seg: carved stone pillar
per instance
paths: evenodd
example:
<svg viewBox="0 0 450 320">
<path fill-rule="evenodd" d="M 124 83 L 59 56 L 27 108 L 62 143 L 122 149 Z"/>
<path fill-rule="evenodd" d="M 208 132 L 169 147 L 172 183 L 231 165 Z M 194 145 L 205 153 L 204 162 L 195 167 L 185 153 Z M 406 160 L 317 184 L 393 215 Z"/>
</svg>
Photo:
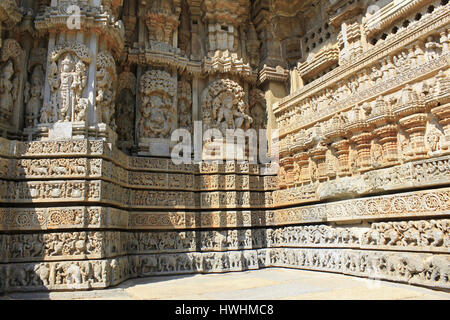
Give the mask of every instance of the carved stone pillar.
<svg viewBox="0 0 450 320">
<path fill-rule="evenodd" d="M 371 167 L 371 155 L 370 151 L 372 138 L 373 138 L 373 133 L 363 132 L 351 137 L 350 141 L 356 143 L 356 148 L 358 155 L 359 164 L 359 168 L 361 172 L 369 170 Z"/>
<path fill-rule="evenodd" d="M 414 114 L 407 117 L 403 118 L 399 121 L 401 125 L 409 135 L 410 139 L 410 144 L 412 152 L 411 156 L 414 159 L 419 159 L 427 156 L 427 151 L 425 145 L 425 137 L 426 125 L 428 117 L 426 113 L 417 113 L 419 114 Z"/>
<path fill-rule="evenodd" d="M 297 165 L 297 180 L 296 182 L 300 183 L 304 183 L 309 181 L 310 180 L 309 167 L 309 156 L 308 152 L 304 151 L 300 151 L 302 152 L 297 153 L 294 158 Z"/>
<path fill-rule="evenodd" d="M 392 124 L 388 124 L 378 128 L 374 130 L 374 134 L 379 138 L 380 145 L 381 143 L 383 150 L 383 159 L 389 164 L 395 164 L 398 160 L 397 136 L 398 130 L 396 125 Z"/>
<path fill-rule="evenodd" d="M 293 170 L 294 166 L 294 159 L 291 157 L 286 157 L 281 160 L 280 163 L 284 177 L 283 185 L 287 187 L 290 187 L 294 185 L 294 174 Z"/>
<path fill-rule="evenodd" d="M 319 182 L 327 180 L 327 170 L 326 157 L 326 153 L 328 149 L 325 145 L 318 145 L 315 149 L 311 150 L 310 153 L 312 160 L 316 162 L 317 168 L 317 179 Z"/>
<path fill-rule="evenodd" d="M 437 118 L 441 126 L 443 127 L 444 131 L 444 141 L 441 142 L 441 148 L 444 150 L 450 150 L 450 103 L 442 106 L 438 106 L 431 109 L 431 113 Z"/>
<path fill-rule="evenodd" d="M 116 70 L 116 60 L 121 53 L 124 46 L 125 31 L 122 22 L 117 22 L 119 9 L 122 5 L 122 1 L 75 1 L 53 0 L 49 6 L 42 8 L 35 20 L 35 27 L 42 34 L 49 33 L 48 56 L 43 104 L 39 124 L 30 130 L 29 135 L 45 139 L 64 139 L 94 137 L 98 137 L 112 144 L 116 142 L 115 106 L 117 77 Z M 78 20 L 74 18 L 69 6 L 78 5 L 80 9 Z M 71 26 L 67 21 L 73 22 Z"/>
<path fill-rule="evenodd" d="M 440 42 L 442 46 L 442 54 L 447 54 L 445 53 L 449 52 L 449 45 L 450 41 L 449 34 L 449 30 L 446 28 L 442 28 L 444 29 L 439 30 L 440 36 Z"/>
<path fill-rule="evenodd" d="M 336 153 L 338 157 L 338 161 L 339 167 L 338 172 L 338 176 L 346 176 L 350 175 L 349 156 L 349 144 L 350 146 L 349 140 L 345 139 L 342 139 L 332 143 L 332 147 L 336 149 Z"/>
</svg>

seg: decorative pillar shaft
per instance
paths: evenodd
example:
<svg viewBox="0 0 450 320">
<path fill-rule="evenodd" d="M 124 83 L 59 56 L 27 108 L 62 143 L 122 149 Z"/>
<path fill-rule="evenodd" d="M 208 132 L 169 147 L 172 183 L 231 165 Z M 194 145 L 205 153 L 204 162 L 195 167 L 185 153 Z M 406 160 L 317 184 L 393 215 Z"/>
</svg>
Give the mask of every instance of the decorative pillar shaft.
<svg viewBox="0 0 450 320">
<path fill-rule="evenodd" d="M 338 160 L 339 166 L 338 175 L 341 176 L 346 176 L 350 175 L 349 158 L 349 142 L 347 139 L 343 139 L 333 143 L 332 146 L 336 149 L 336 153 L 338 156 Z"/>
<path fill-rule="evenodd" d="M 371 152 L 370 154 L 371 142 L 373 135 L 370 133 L 364 132 L 352 137 L 350 140 L 356 144 L 356 148 L 358 155 L 359 163 L 360 167 L 360 171 L 365 171 L 371 168 Z"/>
<path fill-rule="evenodd" d="M 389 163 L 396 163 L 398 160 L 397 136 L 398 131 L 397 125 L 389 124 L 378 128 L 374 132 L 375 135 L 379 137 L 379 141 L 382 146 L 383 150 L 383 159 Z"/>
<path fill-rule="evenodd" d="M 417 113 L 404 118 L 400 119 L 400 124 L 404 127 L 406 132 L 410 135 L 410 143 L 413 154 L 411 156 L 416 159 L 425 157 L 427 153 L 425 146 L 425 135 L 427 118 L 427 114 L 423 113 Z"/>
</svg>

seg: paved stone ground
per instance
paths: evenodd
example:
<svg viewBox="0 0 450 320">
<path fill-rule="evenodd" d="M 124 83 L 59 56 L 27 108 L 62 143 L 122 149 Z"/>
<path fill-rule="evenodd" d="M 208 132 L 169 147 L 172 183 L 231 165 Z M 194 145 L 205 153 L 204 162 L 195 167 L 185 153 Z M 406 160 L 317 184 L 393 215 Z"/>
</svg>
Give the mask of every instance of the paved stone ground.
<svg viewBox="0 0 450 320">
<path fill-rule="evenodd" d="M 382 281 L 377 281 L 336 274 L 288 269 L 264 269 L 262 270 L 236 273 L 158 277 L 130 280 L 112 289 L 81 292 L 27 293 L 17 293 L 0 296 L 0 300 L 23 299 L 83 300 L 87 299 L 116 300 L 141 300 L 145 299 L 182 300 L 252 300 L 293 299 L 298 300 L 309 299 L 316 300 L 330 299 L 334 300 L 347 299 L 368 299 L 372 300 L 385 299 L 405 300 L 418 299 L 450 300 L 450 293 L 413 286 Z"/>
</svg>

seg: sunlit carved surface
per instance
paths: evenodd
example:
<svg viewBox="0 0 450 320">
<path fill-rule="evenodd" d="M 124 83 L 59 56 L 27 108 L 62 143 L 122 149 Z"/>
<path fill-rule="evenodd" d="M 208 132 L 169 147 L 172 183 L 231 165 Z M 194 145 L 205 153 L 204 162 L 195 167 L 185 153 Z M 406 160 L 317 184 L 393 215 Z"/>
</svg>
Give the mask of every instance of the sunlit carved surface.
<svg viewBox="0 0 450 320">
<path fill-rule="evenodd" d="M 336 1 L 240 0 L 175 0 L 27 1 L 1 0 L 0 11 L 0 292 L 38 290 L 75 290 L 111 287 L 131 278 L 170 274 L 240 271 L 271 267 L 284 267 L 333 272 L 449 289 L 450 135 L 450 7 L 446 0 L 340 0 Z M 251 162 L 248 148 L 244 150 L 245 161 L 174 163 L 170 157 L 176 143 L 170 137 L 183 131 L 191 142 L 212 129 L 223 135 L 207 141 L 228 144 L 227 130 L 262 130 L 259 150 L 265 150 L 267 139 L 278 128 L 279 144 L 270 146 L 270 153 L 279 152 L 279 172 L 270 172 L 265 164 Z M 79 9 L 79 19 L 72 19 L 70 5 Z M 195 158 L 194 149 L 182 155 Z"/>
</svg>

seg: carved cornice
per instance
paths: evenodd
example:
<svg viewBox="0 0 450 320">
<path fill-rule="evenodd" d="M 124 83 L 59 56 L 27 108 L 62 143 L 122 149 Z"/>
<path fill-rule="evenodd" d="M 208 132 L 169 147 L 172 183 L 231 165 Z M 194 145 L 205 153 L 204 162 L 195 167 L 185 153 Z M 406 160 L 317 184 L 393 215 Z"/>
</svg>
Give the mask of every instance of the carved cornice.
<svg viewBox="0 0 450 320">
<path fill-rule="evenodd" d="M 342 22 L 346 20 L 353 19 L 362 13 L 364 9 L 364 3 L 360 0 L 354 0 L 352 4 L 347 4 L 348 0 L 342 0 L 340 1 L 335 1 L 335 4 L 331 5 L 328 10 L 331 16 L 330 19 L 330 25 L 335 28 L 339 28 Z"/>
<path fill-rule="evenodd" d="M 297 68 L 299 72 L 301 77 L 306 77 L 310 75 L 315 73 L 319 73 L 330 66 L 337 63 L 339 59 L 339 49 L 334 46 L 332 47 L 328 47 L 321 49 L 318 53 L 312 56 L 311 61 L 307 61 L 302 63 L 299 63 Z"/>
<path fill-rule="evenodd" d="M 382 8 L 374 13 L 368 18 L 364 24 L 364 28 L 367 36 L 369 37 L 389 26 L 390 24 L 403 17 L 409 14 L 417 8 L 425 6 L 434 0 L 401 0 L 399 1 L 392 1 Z"/>
<path fill-rule="evenodd" d="M 104 7 L 82 6 L 80 8 L 79 25 L 81 29 L 76 32 L 90 32 L 99 34 L 102 40 L 106 41 L 111 48 L 115 55 L 120 54 L 124 48 L 125 40 L 125 30 L 121 21 L 117 21 L 109 7 Z M 68 27 L 68 22 L 73 20 L 72 13 L 68 12 L 67 7 L 69 4 L 54 7 L 49 6 L 35 18 L 35 26 L 37 31 L 42 34 L 49 33 L 53 33 L 74 31 Z"/>
<path fill-rule="evenodd" d="M 242 78 L 252 83 L 256 83 L 257 79 L 257 73 L 251 68 L 249 63 L 244 63 L 243 58 L 239 59 L 236 54 L 231 54 L 227 51 L 223 52 L 219 52 L 213 57 L 208 57 L 203 60 L 202 69 L 203 73 L 212 74 L 228 74 L 237 75 Z"/>
<path fill-rule="evenodd" d="M 289 71 L 280 66 L 279 66 L 275 68 L 265 65 L 264 66 L 260 71 L 259 74 L 259 83 L 262 84 L 266 82 L 267 81 L 283 82 L 283 83 L 288 81 L 289 79 Z"/>
</svg>

